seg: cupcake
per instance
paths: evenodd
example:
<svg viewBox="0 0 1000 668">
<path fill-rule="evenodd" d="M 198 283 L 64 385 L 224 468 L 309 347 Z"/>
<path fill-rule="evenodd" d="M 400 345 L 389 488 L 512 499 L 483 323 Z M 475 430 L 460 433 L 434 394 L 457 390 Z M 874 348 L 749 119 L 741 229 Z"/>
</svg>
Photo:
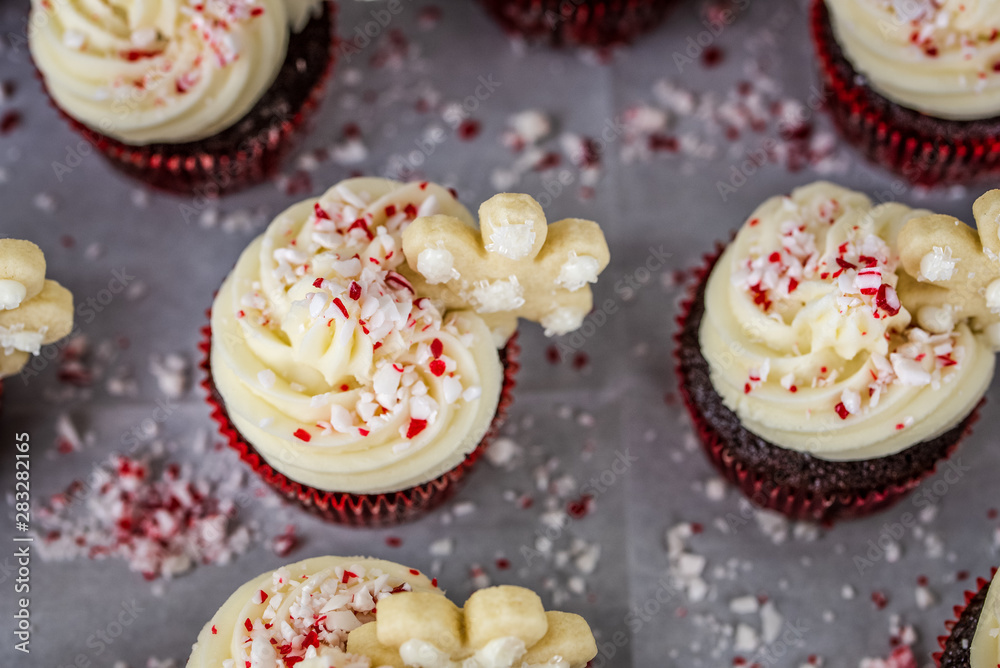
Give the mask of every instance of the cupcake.
<svg viewBox="0 0 1000 668">
<path fill-rule="evenodd" d="M 42 345 L 54 343 L 68 335 L 73 327 L 73 299 L 71 293 L 56 282 L 46 279 L 46 261 L 39 247 L 28 241 L 12 239 L 0 239 L 0 401 L 3 394 L 2 379 L 23 372 L 32 355 L 40 355 Z"/>
<path fill-rule="evenodd" d="M 711 462 L 757 504 L 795 518 L 825 522 L 868 514 L 891 504 L 936 470 L 968 431 L 993 375 L 1000 306 L 1000 273 L 994 260 L 1000 250 L 997 228 L 1000 190 L 986 194 L 974 206 L 981 236 L 958 220 L 894 203 L 875 205 L 864 195 L 821 181 L 767 201 L 752 214 L 725 250 L 709 260 L 679 320 L 677 367 L 683 397 Z"/>
<path fill-rule="evenodd" d="M 572 218 L 547 225 L 540 205 L 526 195 L 497 195 L 480 208 L 481 232 L 468 212 L 448 190 L 429 182 L 407 184 L 363 177 L 342 182 L 319 197 L 288 208 L 244 252 L 216 296 L 204 344 L 206 381 L 214 417 L 231 446 L 272 486 L 315 513 L 339 523 L 377 525 L 410 519 L 447 498 L 473 465 L 504 418 L 518 364 L 514 335 L 519 317 L 540 321 L 548 334 L 564 334 L 580 326 L 592 303 L 589 287 L 610 259 L 602 233 L 595 223 Z"/>
<path fill-rule="evenodd" d="M 376 608 L 400 592 L 416 592 L 444 599 L 436 584 L 418 571 L 392 562 L 362 557 L 351 558 L 329 556 L 309 559 L 264 573 L 248 582 L 231 595 L 201 631 L 189 657 L 187 668 L 308 667 L 307 662 L 323 656 L 333 661 L 315 665 L 341 668 L 369 668 L 369 663 L 360 657 L 345 654 L 349 634 L 376 617 Z"/>
<path fill-rule="evenodd" d="M 44 86 L 58 112 L 117 168 L 155 187 L 180 193 L 219 194 L 257 183 L 271 175 L 319 101 L 334 60 L 334 3 L 321 0 L 180 0 L 176 2 L 120 0 L 100 4 L 33 0 L 28 45 Z"/>
<path fill-rule="evenodd" d="M 946 625 L 950 631 L 950 635 L 938 638 L 943 651 L 934 655 L 935 663 L 940 668 L 995 668 L 1000 665 L 1000 579 L 996 578 L 995 569 L 993 583 L 983 579 L 978 579 L 979 592 L 966 592 L 965 606 L 956 606 L 955 611 L 957 620 Z"/>
<path fill-rule="evenodd" d="M 186 668 L 360 668 L 468 665 L 513 668 L 528 665 L 555 668 L 583 668 L 598 652 L 590 627 L 579 615 L 545 611 L 538 596 L 529 590 L 511 586 L 492 587 L 475 592 L 461 609 L 449 601 L 433 582 L 416 570 L 390 562 L 367 558 L 318 557 L 264 573 L 237 590 L 203 628 L 193 648 Z"/>
<path fill-rule="evenodd" d="M 1000 1 L 994 0 L 951 0 L 905 3 L 882 0 L 813 0 L 811 15 L 812 34 L 819 57 L 825 102 L 842 134 L 874 162 L 899 173 L 914 183 L 927 185 L 960 183 L 996 173 L 1000 162 Z"/>
<path fill-rule="evenodd" d="M 668 11 L 675 3 L 670 0 L 480 0 L 485 9 L 510 35 L 535 42 L 545 42 L 557 46 L 611 47 L 630 43 L 638 36 L 653 29 L 663 21 Z"/>
</svg>

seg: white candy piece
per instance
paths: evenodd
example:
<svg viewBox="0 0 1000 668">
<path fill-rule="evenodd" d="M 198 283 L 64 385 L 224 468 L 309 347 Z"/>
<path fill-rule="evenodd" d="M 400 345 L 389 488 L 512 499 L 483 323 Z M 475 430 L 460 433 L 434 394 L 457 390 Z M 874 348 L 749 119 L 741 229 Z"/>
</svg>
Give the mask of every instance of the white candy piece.
<svg viewBox="0 0 1000 668">
<path fill-rule="evenodd" d="M 35 331 L 25 329 L 23 325 L 16 325 L 8 328 L 0 326 L 0 348 L 4 353 L 9 355 L 16 351 L 26 352 L 35 355 L 39 354 L 47 328 Z"/>
<path fill-rule="evenodd" d="M 923 367 L 919 362 L 894 353 L 890 357 L 894 372 L 899 380 L 904 385 L 918 387 L 924 386 L 930 384 L 931 380 L 931 375 Z"/>
<path fill-rule="evenodd" d="M 574 251 L 570 251 L 568 260 L 562 265 L 556 281 L 558 285 L 572 292 L 580 289 L 589 283 L 596 283 L 600 270 L 600 263 L 596 258 L 586 255 L 577 255 Z"/>
<path fill-rule="evenodd" d="M 955 267 L 960 258 L 952 258 L 952 249 L 948 246 L 943 247 L 938 246 L 934 246 L 931 252 L 927 253 L 921 260 L 920 265 L 920 279 L 933 282 L 952 279 Z"/>
<path fill-rule="evenodd" d="M 63 45 L 70 49 L 77 50 L 82 49 L 86 42 L 86 38 L 85 34 L 77 30 L 65 30 L 63 37 Z"/>
<path fill-rule="evenodd" d="M 494 228 L 489 241 L 485 246 L 487 252 L 496 253 L 514 261 L 523 259 L 529 255 L 535 242 L 536 235 L 531 222 L 516 224 L 511 224 Z"/>
<path fill-rule="evenodd" d="M 854 390 L 846 389 L 842 392 L 841 401 L 848 413 L 855 415 L 859 413 L 861 409 L 861 400 L 860 393 Z"/>
<path fill-rule="evenodd" d="M 454 278 L 460 278 L 459 274 L 454 267 L 454 258 L 451 252 L 443 248 L 427 248 L 420 252 L 417 261 L 417 271 L 426 279 L 429 284 L 439 284 L 444 283 Z"/>
<path fill-rule="evenodd" d="M 509 123 L 513 130 L 525 140 L 528 144 L 534 144 L 549 135 L 551 131 L 551 123 L 549 119 L 543 112 L 536 110 L 527 110 L 514 115 L 509 119 Z"/>
<path fill-rule="evenodd" d="M 476 311 L 480 313 L 490 313 L 514 310 L 521 307 L 525 302 L 523 295 L 525 290 L 520 284 L 516 276 L 512 276 L 508 279 L 490 282 L 485 280 L 477 282 L 473 288 L 471 298 L 476 307 Z"/>
<path fill-rule="evenodd" d="M 27 295 L 27 290 L 26 286 L 19 282 L 14 280 L 0 280 L 0 310 L 12 310 L 18 308 Z"/>
<path fill-rule="evenodd" d="M 556 335 L 562 335 L 578 329 L 582 324 L 586 314 L 578 310 L 566 307 L 556 309 L 544 316 L 539 323 L 543 326 L 545 335 L 549 337 Z"/>
</svg>

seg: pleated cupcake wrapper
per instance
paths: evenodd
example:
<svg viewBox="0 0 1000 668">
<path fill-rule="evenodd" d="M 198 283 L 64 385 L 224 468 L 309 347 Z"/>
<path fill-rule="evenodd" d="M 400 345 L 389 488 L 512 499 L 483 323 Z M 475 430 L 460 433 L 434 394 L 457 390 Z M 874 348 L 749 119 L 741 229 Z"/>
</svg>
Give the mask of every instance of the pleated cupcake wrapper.
<svg viewBox="0 0 1000 668">
<path fill-rule="evenodd" d="M 400 491 L 375 494 L 358 494 L 321 490 L 296 481 L 273 468 L 242 435 L 232 422 L 213 381 L 210 362 L 211 348 L 211 327 L 205 326 L 199 348 L 203 354 L 200 366 L 204 374 L 201 384 L 206 392 L 206 400 L 212 410 L 211 415 L 228 445 L 239 453 L 241 459 L 275 490 L 311 513 L 333 523 L 356 526 L 377 527 L 394 525 L 414 520 L 442 504 L 458 491 L 470 471 L 500 431 L 512 401 L 516 375 L 520 367 L 519 360 L 520 347 L 515 334 L 500 353 L 504 368 L 503 383 L 496 414 L 487 433 L 477 447 L 455 468 L 428 482 Z"/>
<path fill-rule="evenodd" d="M 825 104 L 841 134 L 875 163 L 898 173 L 913 183 L 927 186 L 965 183 L 1000 171 L 1000 121 L 992 131 L 959 137 L 953 129 L 957 122 L 941 120 L 941 131 L 934 134 L 916 126 L 900 127 L 896 119 L 889 119 L 882 105 L 873 103 L 872 96 L 876 95 L 851 68 L 849 77 L 836 56 L 836 45 L 825 0 L 812 0 L 810 15 L 811 32 L 820 62 L 820 74 Z M 901 108 L 904 117 L 919 114 Z"/>
<path fill-rule="evenodd" d="M 330 54 L 324 71 L 302 105 L 288 118 L 268 124 L 266 131 L 257 127 L 255 135 L 242 138 L 238 145 L 230 148 L 231 152 L 172 153 L 168 150 L 156 150 L 151 146 L 133 146 L 98 132 L 69 115 L 53 99 L 40 72 L 36 69 L 36 76 L 41 82 L 50 104 L 71 127 L 80 134 L 118 170 L 155 188 L 172 193 L 209 196 L 232 193 L 262 182 L 276 174 L 284 157 L 292 150 L 304 127 L 320 104 L 336 60 L 336 4 L 328 1 L 331 27 Z"/>
<path fill-rule="evenodd" d="M 993 568 L 989 579 L 977 578 L 975 591 L 966 590 L 963 595 L 964 603 L 953 607 L 953 619 L 946 621 L 944 625 L 948 635 L 944 635 L 938 636 L 937 640 L 940 650 L 932 655 L 935 665 L 940 668 L 944 650 L 951 639 L 954 627 L 958 624 L 970 604 L 985 588 L 989 587 L 998 570 L 997 568 Z"/>
<path fill-rule="evenodd" d="M 681 336 L 695 301 L 698 288 L 705 282 L 724 249 L 724 244 L 717 243 L 715 252 L 704 256 L 702 265 L 696 272 L 694 281 L 687 297 L 681 305 L 681 313 L 677 319 L 678 330 L 674 337 L 675 342 L 674 357 L 680 392 L 706 454 L 719 473 L 742 491 L 755 506 L 775 511 L 793 520 L 806 520 L 828 525 L 841 520 L 864 517 L 890 507 L 908 494 L 922 481 L 936 472 L 936 466 L 902 484 L 894 484 L 880 490 L 863 493 L 843 493 L 832 496 L 819 494 L 813 491 L 781 484 L 765 471 L 752 470 L 739 460 L 722 435 L 710 425 L 688 391 L 680 355 Z M 965 428 L 961 436 L 950 446 L 946 455 L 939 462 L 949 458 L 963 438 L 968 435 L 974 422 L 978 419 L 980 403 L 965 420 Z"/>
<path fill-rule="evenodd" d="M 627 44 L 643 33 L 650 31 L 662 22 L 677 0 L 479 0 L 485 9 L 496 19 L 507 33 L 535 42 L 546 42 L 556 46 L 608 47 Z"/>
</svg>

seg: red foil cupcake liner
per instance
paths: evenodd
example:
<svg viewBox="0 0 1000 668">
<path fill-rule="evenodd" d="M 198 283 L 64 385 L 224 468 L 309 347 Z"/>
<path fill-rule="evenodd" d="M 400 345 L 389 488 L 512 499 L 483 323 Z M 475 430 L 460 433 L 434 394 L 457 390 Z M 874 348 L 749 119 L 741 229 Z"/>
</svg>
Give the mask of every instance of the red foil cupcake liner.
<svg viewBox="0 0 1000 668">
<path fill-rule="evenodd" d="M 390 526 L 414 520 L 437 507 L 450 498 L 460 489 L 470 471 L 499 432 L 506 418 L 508 410 L 513 401 L 516 374 L 520 367 L 519 358 L 520 348 L 515 334 L 500 353 L 504 368 L 504 378 L 496 414 L 487 433 L 477 447 L 456 467 L 433 480 L 401 491 L 376 494 L 357 494 L 320 490 L 291 479 L 269 465 L 250 443 L 246 441 L 231 421 L 225 405 L 214 384 L 210 365 L 211 343 L 211 328 L 207 326 L 202 329 L 203 338 L 198 347 L 203 355 L 200 366 L 204 374 L 201 385 L 206 392 L 206 399 L 212 410 L 211 416 L 228 445 L 239 453 L 241 459 L 275 490 L 311 513 L 333 523 L 355 526 L 376 527 Z"/>
<path fill-rule="evenodd" d="M 336 4 L 329 0 L 325 5 L 329 18 L 328 57 L 324 68 L 299 108 L 281 118 L 272 119 L 261 127 L 259 122 L 237 141 L 213 147 L 197 147 L 206 140 L 178 144 L 130 145 L 96 131 L 63 111 L 51 96 L 40 72 L 36 68 L 36 74 L 51 105 L 65 121 L 118 170 L 157 189 L 173 193 L 212 197 L 231 193 L 262 182 L 276 174 L 284 157 L 290 152 L 322 100 L 336 61 L 337 38 L 335 32 Z M 233 126 L 238 127 L 246 117 Z M 271 86 L 280 85 L 280 79 Z"/>
<path fill-rule="evenodd" d="M 935 118 L 898 105 L 872 90 L 849 63 L 835 40 L 825 0 L 812 0 L 810 19 L 812 37 L 818 54 L 824 102 L 836 126 L 845 139 L 864 153 L 869 160 L 903 176 L 911 183 L 930 186 L 963 183 L 996 174 L 1000 169 L 1000 118 L 964 122 Z"/>
<path fill-rule="evenodd" d="M 555 46 L 610 47 L 631 43 L 638 36 L 653 29 L 663 21 L 676 0 L 479 0 L 485 9 L 494 17 L 508 34 L 536 42 L 546 42 Z"/>
<path fill-rule="evenodd" d="M 998 572 L 998 568 L 993 568 L 989 579 L 977 578 L 976 583 L 976 591 L 965 590 L 964 595 L 964 604 L 953 606 L 953 619 L 945 622 L 944 626 L 949 635 L 942 635 L 937 638 L 937 642 L 942 651 L 935 652 L 932 657 L 937 667 L 941 668 L 943 655 L 946 648 L 952 638 L 954 628 L 958 624 L 965 613 L 969 605 L 982 593 L 989 587 Z M 968 638 L 970 643 L 972 638 Z"/>
<path fill-rule="evenodd" d="M 726 440 L 708 421 L 688 390 L 680 356 L 681 336 L 695 301 L 698 287 L 705 282 L 724 249 L 724 245 L 718 242 L 716 251 L 703 257 L 704 264 L 696 271 L 693 283 L 677 317 L 678 330 L 675 334 L 675 369 L 682 398 L 708 459 L 722 476 L 738 488 L 755 506 L 775 511 L 791 519 L 809 521 L 830 525 L 837 521 L 864 517 L 888 508 L 906 496 L 924 479 L 934 474 L 936 466 L 900 483 L 888 485 L 881 489 L 864 493 L 844 492 L 833 495 L 824 495 L 808 489 L 780 484 L 766 471 L 749 469 L 731 449 Z M 961 440 L 968 435 L 979 414 L 980 402 L 965 420 L 963 433 L 950 446 L 939 462 L 947 460 L 954 452 Z"/>
</svg>

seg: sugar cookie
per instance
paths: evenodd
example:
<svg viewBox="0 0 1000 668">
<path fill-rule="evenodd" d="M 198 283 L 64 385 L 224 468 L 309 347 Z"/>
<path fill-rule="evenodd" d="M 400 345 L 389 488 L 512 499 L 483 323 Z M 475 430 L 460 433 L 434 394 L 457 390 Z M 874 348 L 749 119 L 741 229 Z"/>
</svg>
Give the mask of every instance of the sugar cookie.
<svg viewBox="0 0 1000 668">
<path fill-rule="evenodd" d="M 560 220 L 548 226 L 540 204 L 527 194 L 498 194 L 480 206 L 480 231 L 451 216 L 437 215 L 418 218 L 403 232 L 403 248 L 409 270 L 406 275 L 415 285 L 417 293 L 443 303 L 449 309 L 470 307 L 483 317 L 499 335 L 506 337 L 512 333 L 519 317 L 540 322 L 548 335 L 565 334 L 579 327 L 592 306 L 592 294 L 589 286 L 609 263 L 610 255 L 604 236 L 596 222 L 576 218 Z"/>
<path fill-rule="evenodd" d="M 73 326 L 73 301 L 71 293 L 54 281 L 45 280 L 46 263 L 42 251 L 32 242 L 12 239 L 0 239 L 0 378 L 20 372 L 32 355 L 38 355 L 42 345 L 52 343 L 68 335 Z"/>
<path fill-rule="evenodd" d="M 993 190 L 980 197 L 973 206 L 978 232 L 956 218 L 945 215 L 927 215 L 909 221 L 899 233 L 898 243 L 901 262 L 908 276 L 900 282 L 899 293 L 901 301 L 914 316 L 921 327 L 935 333 L 950 330 L 956 322 L 969 319 L 974 331 L 985 332 L 993 346 L 1000 349 L 1000 206 L 1000 190 Z"/>
<path fill-rule="evenodd" d="M 546 612 L 539 597 L 528 589 L 512 586 L 500 586 L 479 590 L 467 599 L 464 609 L 460 609 L 448 600 L 434 594 L 400 593 L 380 601 L 377 620 L 354 630 L 348 637 L 348 653 L 370 656 L 374 664 L 402 668 L 431 665 L 449 668 L 461 666 L 469 659 L 478 660 L 475 664 L 519 668 L 523 665 L 539 665 L 581 668 L 597 655 L 596 644 L 588 624 L 580 616 L 558 612 Z"/>
</svg>

